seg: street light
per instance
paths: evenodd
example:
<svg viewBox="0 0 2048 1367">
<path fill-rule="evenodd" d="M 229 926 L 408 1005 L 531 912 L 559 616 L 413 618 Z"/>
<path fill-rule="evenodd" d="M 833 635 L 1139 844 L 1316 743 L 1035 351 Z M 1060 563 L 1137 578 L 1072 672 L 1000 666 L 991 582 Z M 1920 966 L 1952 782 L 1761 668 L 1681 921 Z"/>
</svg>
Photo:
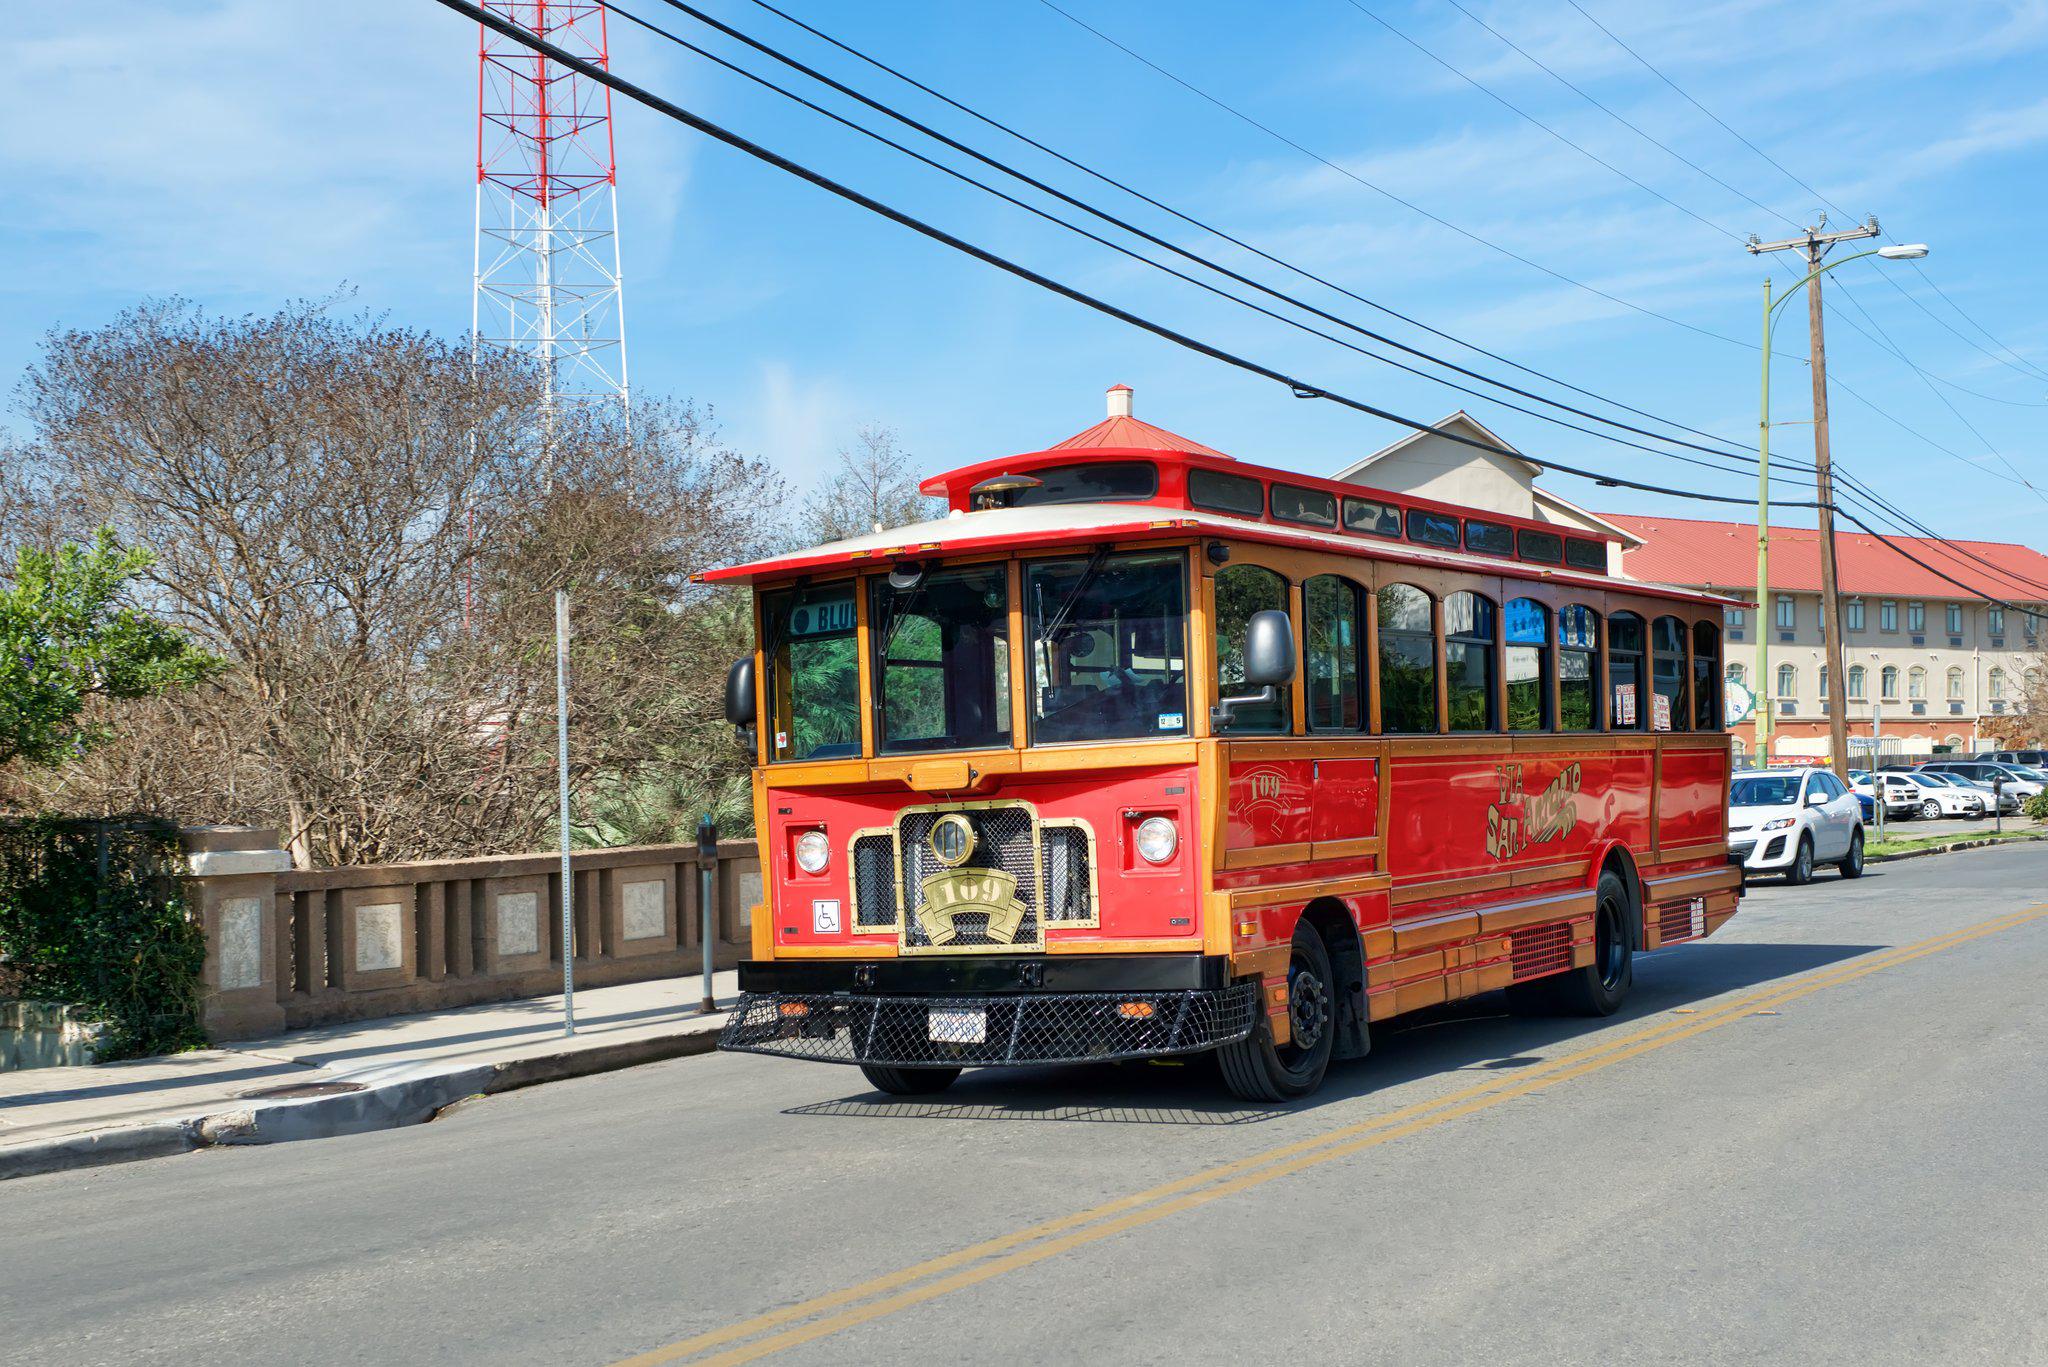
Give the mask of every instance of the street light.
<svg viewBox="0 0 2048 1367">
<path fill-rule="evenodd" d="M 1891 260 L 1920 259 L 1930 254 L 1926 244 L 1900 244 L 1856 253 L 1826 265 L 1818 265 L 1780 294 L 1774 295 L 1768 276 L 1764 283 L 1763 339 L 1757 525 L 1757 610 L 1755 654 L 1758 696 L 1764 704 L 1758 709 L 1755 739 L 1759 761 L 1767 765 L 1775 691 L 1768 667 L 1769 626 L 1765 615 L 1771 608 L 1768 600 L 1770 388 L 1773 334 L 1778 310 L 1804 286 L 1840 266 L 1869 257 Z M 1829 703 L 1831 735 L 1839 729 L 1844 740 L 1830 749 L 1838 752 L 1846 749 L 1846 719 L 1832 699 L 1840 664 L 1839 621 L 1833 620 L 1823 602 L 1823 624 L 1832 665 Z M 1753 253 L 1790 244 L 1773 244 L 1769 248 L 1752 238 L 1749 248 Z M 1825 526 L 1831 530 L 1831 519 L 1824 505 L 1821 514 Z M 1823 488 L 1821 502 L 1825 505 L 1832 491 Z M 1846 764 L 1846 755 L 1838 753 L 1837 764 Z M 1876 233 L 1875 219 L 1866 231 Z M 1816 445 L 1823 439 L 1817 430 Z"/>
</svg>

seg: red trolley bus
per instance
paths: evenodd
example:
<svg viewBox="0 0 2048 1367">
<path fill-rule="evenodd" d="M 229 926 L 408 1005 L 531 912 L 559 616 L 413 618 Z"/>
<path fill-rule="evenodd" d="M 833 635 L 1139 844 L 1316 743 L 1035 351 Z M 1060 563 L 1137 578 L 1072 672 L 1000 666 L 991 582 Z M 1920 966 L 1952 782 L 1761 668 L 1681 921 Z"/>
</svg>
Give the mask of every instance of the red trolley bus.
<svg viewBox="0 0 2048 1367">
<path fill-rule="evenodd" d="M 963 1069 L 1216 1052 L 1228 1087 L 1248 1100 L 1288 1100 L 1316 1089 L 1331 1061 L 1365 1054 L 1374 1020 L 1500 988 L 1518 1009 L 1613 1013 L 1630 987 L 1633 953 L 1710 935 L 1735 912 L 1741 885 L 1724 840 L 1731 753 L 1720 723 L 1720 598 L 1611 576 L 1608 543 L 1592 533 L 1252 466 L 1133 423 L 1119 444 L 1059 448 L 971 465 L 925 482 L 951 509 L 945 518 L 707 574 L 754 587 L 758 651 L 733 666 L 726 711 L 755 741 L 754 799 L 765 889 L 723 1048 L 859 1064 L 876 1087 L 903 1095 L 941 1090 Z"/>
</svg>

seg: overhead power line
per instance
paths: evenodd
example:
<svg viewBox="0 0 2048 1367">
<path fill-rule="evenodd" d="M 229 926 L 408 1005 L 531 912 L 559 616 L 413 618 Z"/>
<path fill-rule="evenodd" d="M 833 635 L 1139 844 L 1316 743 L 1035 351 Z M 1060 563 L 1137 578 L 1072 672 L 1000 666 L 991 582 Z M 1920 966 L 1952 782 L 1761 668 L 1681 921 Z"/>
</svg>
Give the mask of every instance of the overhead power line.
<svg viewBox="0 0 2048 1367">
<path fill-rule="evenodd" d="M 1762 349 L 1756 344 L 1691 323 L 1620 296 L 1569 275 L 1486 238 L 1374 182 L 1273 128 L 1161 65 L 1050 0 L 1039 0 L 1040 4 L 1124 54 L 1247 125 L 1354 182 L 1464 238 L 1553 279 L 1641 315 L 1655 319 L 1690 332 L 1751 351 Z"/>
<path fill-rule="evenodd" d="M 598 81 L 634 101 L 723 144 L 971 258 L 1187 350 L 1289 388 L 1299 398 L 1324 400 L 1423 433 L 1431 433 L 1469 448 L 1536 461 L 1554 470 L 1603 483 L 1695 501 L 1749 506 L 1754 500 L 1657 485 L 1608 472 L 1575 466 L 1450 432 L 1375 404 L 1314 385 L 1296 377 L 1118 306 L 971 242 L 838 181 L 728 129 L 606 69 L 600 68 L 502 19 L 467 0 L 435 0 L 444 7 L 516 40 L 551 60 Z M 1786 500 L 1770 505 L 1785 508 L 1818 508 L 1814 501 Z"/>
<path fill-rule="evenodd" d="M 1352 290 L 1328 278 L 1156 198 L 1029 135 L 953 97 L 765 0 L 750 0 L 753 4 L 842 52 L 977 121 L 1092 178 L 1196 228 L 1301 277 L 1434 336 L 1526 374 L 1629 413 L 1738 450 L 1747 450 L 1747 444 L 1695 428 L 1589 389 L 1486 348 Z"/>
<path fill-rule="evenodd" d="M 1482 383 L 1636 435 L 1702 452 L 1718 459 L 1754 463 L 1755 458 L 1731 442 L 1717 438 L 1733 450 L 1710 447 L 1610 418 L 1492 377 L 1411 346 L 1265 284 L 1106 211 L 980 151 L 712 17 L 684 0 L 664 0 L 669 6 L 804 75 L 976 161 L 1159 248 L 1330 323 Z M 1562 420 L 1420 370 L 1335 337 L 1133 251 L 881 136 L 616 5 L 612 12 L 728 70 L 960 180 L 1141 263 L 1340 346 L 1470 396 L 1601 439 L 1675 459 L 1690 459 Z"/>
</svg>

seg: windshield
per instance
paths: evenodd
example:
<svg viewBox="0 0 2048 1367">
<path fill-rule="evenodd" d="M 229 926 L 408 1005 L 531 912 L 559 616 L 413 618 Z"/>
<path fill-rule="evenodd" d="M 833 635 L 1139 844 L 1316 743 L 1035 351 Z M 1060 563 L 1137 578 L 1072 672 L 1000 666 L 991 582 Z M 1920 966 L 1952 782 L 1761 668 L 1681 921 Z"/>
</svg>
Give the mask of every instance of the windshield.
<svg viewBox="0 0 2048 1367">
<path fill-rule="evenodd" d="M 2039 783 L 2048 783 L 2048 772 L 2030 766 L 2012 765 L 2007 766 L 2009 770 L 2023 780 Z"/>
<path fill-rule="evenodd" d="M 1768 775 L 1736 779 L 1731 788 L 1731 805 L 1736 807 L 1779 806 L 1792 805 L 1797 802 L 1800 780 L 1797 776 Z"/>
<path fill-rule="evenodd" d="M 762 629 L 771 680 L 769 691 L 770 758 L 779 761 L 857 756 L 861 753 L 855 587 L 848 581 L 822 586 L 807 586 L 763 596 Z"/>
<path fill-rule="evenodd" d="M 897 573 L 871 581 L 870 616 L 878 753 L 1009 746 L 1011 734 L 1007 565 L 996 564 L 914 574 Z"/>
<path fill-rule="evenodd" d="M 1186 734 L 1186 561 L 1180 552 L 1133 552 L 1028 564 L 1024 571 L 1024 592 L 1031 630 L 1030 682 L 1031 740 L 1039 744 Z"/>
</svg>

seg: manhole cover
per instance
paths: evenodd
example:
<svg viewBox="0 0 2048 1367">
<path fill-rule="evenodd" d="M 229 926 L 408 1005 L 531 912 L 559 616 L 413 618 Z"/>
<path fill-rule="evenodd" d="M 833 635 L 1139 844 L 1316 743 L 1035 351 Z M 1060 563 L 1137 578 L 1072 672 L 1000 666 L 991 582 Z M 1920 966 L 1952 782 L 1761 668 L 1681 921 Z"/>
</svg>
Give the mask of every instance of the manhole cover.
<svg viewBox="0 0 2048 1367">
<path fill-rule="evenodd" d="M 364 1090 L 364 1084 L 349 1082 L 323 1082 L 291 1084 L 243 1092 L 237 1095 L 245 1099 L 287 1099 L 345 1094 Z"/>
</svg>

